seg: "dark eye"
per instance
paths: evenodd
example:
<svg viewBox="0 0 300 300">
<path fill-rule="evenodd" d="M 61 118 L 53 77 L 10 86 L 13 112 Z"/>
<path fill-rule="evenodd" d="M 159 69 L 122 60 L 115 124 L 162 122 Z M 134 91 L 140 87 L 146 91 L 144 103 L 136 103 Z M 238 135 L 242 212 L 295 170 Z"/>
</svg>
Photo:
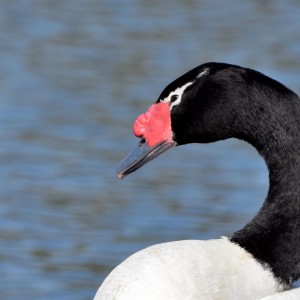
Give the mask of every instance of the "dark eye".
<svg viewBox="0 0 300 300">
<path fill-rule="evenodd" d="M 176 101 L 178 99 L 178 95 L 172 95 L 170 100 L 172 103 Z"/>
</svg>

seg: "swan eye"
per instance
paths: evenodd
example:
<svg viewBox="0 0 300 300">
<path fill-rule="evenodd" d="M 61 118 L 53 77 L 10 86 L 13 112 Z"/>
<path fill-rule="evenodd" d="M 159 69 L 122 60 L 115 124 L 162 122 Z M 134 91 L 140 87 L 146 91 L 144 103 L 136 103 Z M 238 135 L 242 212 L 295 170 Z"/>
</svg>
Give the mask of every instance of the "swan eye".
<svg viewBox="0 0 300 300">
<path fill-rule="evenodd" d="M 174 94 L 176 95 L 172 95 L 170 100 L 172 104 L 174 102 L 178 99 L 178 95 Z"/>
</svg>

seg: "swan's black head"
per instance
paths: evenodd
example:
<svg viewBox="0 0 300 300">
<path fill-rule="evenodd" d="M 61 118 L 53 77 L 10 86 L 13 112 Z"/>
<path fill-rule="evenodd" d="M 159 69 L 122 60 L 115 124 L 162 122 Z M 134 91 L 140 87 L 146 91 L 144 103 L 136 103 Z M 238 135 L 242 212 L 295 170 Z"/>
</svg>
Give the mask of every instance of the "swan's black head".
<svg viewBox="0 0 300 300">
<path fill-rule="evenodd" d="M 141 138 L 139 145 L 119 164 L 117 171 L 118 177 L 122 178 L 140 167 L 173 146 L 191 143 L 207 143 L 232 137 L 243 138 L 243 133 L 249 126 L 249 120 L 259 114 L 264 118 L 264 113 L 272 107 L 270 100 L 277 93 L 294 94 L 281 84 L 253 70 L 222 63 L 207 63 L 193 69 L 175 80 L 164 89 L 155 104 L 150 107 L 146 113 L 139 116 L 134 124 L 134 132 L 136 136 Z"/>
</svg>

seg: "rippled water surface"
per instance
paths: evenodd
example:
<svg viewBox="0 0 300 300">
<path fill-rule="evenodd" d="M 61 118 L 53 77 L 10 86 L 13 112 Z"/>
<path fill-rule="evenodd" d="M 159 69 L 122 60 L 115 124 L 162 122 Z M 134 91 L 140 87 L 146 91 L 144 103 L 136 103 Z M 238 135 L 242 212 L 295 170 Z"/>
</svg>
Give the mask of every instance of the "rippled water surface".
<svg viewBox="0 0 300 300">
<path fill-rule="evenodd" d="M 267 190 L 267 171 L 263 161 L 250 146 L 234 140 L 208 145 L 191 145 L 174 149 L 123 181 L 115 179 L 115 166 L 137 142 L 132 134 L 131 125 L 137 115 L 143 112 L 157 98 L 164 86 L 190 68 L 208 61 L 230 62 L 257 69 L 279 80 L 299 93 L 300 89 L 300 5 L 298 1 L 155 1 L 68 0 L 62 1 L 2 0 L 0 14 L 0 242 L 0 289 L 1 299 L 91 299 L 104 278 L 114 266 L 139 249 L 156 243 L 181 239 L 208 239 L 230 234 L 248 222 L 260 206 Z"/>
</svg>

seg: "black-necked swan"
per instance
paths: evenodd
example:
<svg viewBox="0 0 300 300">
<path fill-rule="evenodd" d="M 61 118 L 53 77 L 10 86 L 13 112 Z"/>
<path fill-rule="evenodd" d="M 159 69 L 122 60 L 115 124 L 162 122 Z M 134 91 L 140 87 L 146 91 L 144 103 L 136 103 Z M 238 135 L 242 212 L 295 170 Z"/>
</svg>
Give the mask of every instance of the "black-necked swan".
<svg viewBox="0 0 300 300">
<path fill-rule="evenodd" d="M 96 300 L 177 300 L 218 299 L 222 300 L 273 299 L 300 299 L 300 288 L 290 290 L 291 284 L 300 277 L 300 99 L 296 94 L 280 83 L 256 71 L 238 66 L 220 63 L 207 63 L 194 68 L 168 85 L 161 94 L 155 104 L 151 105 L 145 114 L 140 115 L 134 123 L 134 134 L 141 139 L 138 145 L 119 165 L 117 172 L 119 179 L 136 170 L 171 147 L 192 143 L 208 143 L 229 138 L 241 139 L 253 145 L 265 160 L 269 171 L 269 190 L 262 207 L 254 219 L 242 229 L 234 233 L 231 237 L 205 241 L 191 240 L 171 242 L 155 245 L 135 253 L 114 269 L 100 287 L 95 297 Z"/>
</svg>

